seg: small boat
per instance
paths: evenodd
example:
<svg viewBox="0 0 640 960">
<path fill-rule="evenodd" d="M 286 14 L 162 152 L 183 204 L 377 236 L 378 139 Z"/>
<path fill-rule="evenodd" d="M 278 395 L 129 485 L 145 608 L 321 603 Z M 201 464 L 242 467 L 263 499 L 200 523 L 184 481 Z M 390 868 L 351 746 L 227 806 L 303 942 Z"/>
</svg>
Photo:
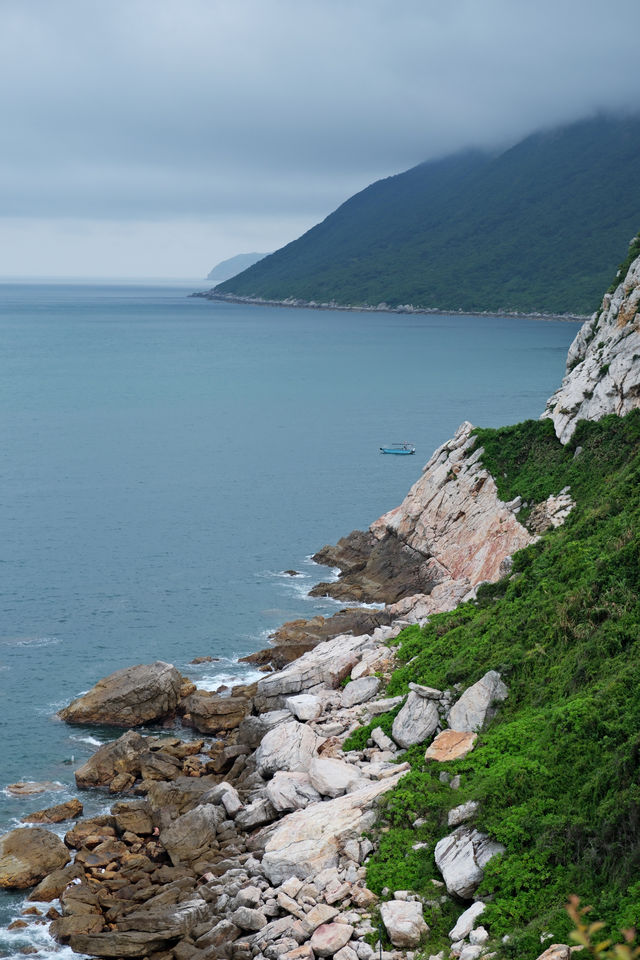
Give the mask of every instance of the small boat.
<svg viewBox="0 0 640 960">
<path fill-rule="evenodd" d="M 384 447 L 380 447 L 380 452 L 384 454 L 405 455 L 410 455 L 415 454 L 415 445 L 408 442 L 403 442 L 401 443 L 395 443 Z"/>
</svg>

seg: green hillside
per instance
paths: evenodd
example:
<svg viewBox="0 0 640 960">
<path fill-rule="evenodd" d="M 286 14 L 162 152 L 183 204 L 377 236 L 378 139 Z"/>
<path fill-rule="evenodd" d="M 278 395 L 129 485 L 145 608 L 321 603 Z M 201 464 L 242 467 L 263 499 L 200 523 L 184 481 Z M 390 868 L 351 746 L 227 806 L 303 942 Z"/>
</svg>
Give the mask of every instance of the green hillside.
<svg viewBox="0 0 640 960">
<path fill-rule="evenodd" d="M 219 293 L 281 300 L 292 297 L 308 301 L 397 306 L 403 304 L 452 310 L 504 310 L 588 313 L 595 309 L 616 265 L 624 258 L 628 241 L 635 235 L 640 217 L 640 119 L 596 118 L 530 137 L 496 157 L 473 151 L 430 162 L 376 183 L 350 199 L 308 233 L 214 289 Z"/>
<path fill-rule="evenodd" d="M 497 957 L 532 960 L 542 952 L 540 936 L 551 932 L 554 942 L 565 942 L 572 927 L 563 907 L 572 893 L 580 896 L 615 936 L 623 928 L 640 924 L 640 603 L 640 410 L 622 419 L 611 415 L 596 423 L 583 420 L 568 446 L 561 446 L 548 419 L 477 433 L 485 464 L 497 479 L 500 497 L 540 501 L 569 483 L 577 504 L 565 524 L 514 556 L 513 576 L 479 589 L 478 599 L 402 632 L 397 639 L 399 665 L 387 688 L 388 695 L 406 694 L 409 680 L 443 689 L 475 682 L 490 668 L 500 671 L 510 694 L 468 757 L 446 764 L 425 763 L 423 744 L 406 753 L 413 770 L 384 801 L 379 849 L 368 865 L 368 883 L 372 889 L 411 889 L 433 897 L 431 879 L 440 879 L 432 857 L 436 841 L 449 832 L 446 817 L 449 807 L 472 798 L 480 802 L 479 826 L 505 845 L 506 853 L 490 863 L 477 897 L 489 901 L 483 920 L 496 938 Z M 450 911 L 425 915 L 428 923 L 445 938 L 455 916 Z M 462 778 L 457 796 L 439 779 L 443 769 Z M 344 747 L 362 748 L 370 728 L 355 731 Z M 373 721 L 389 731 L 391 715 Z"/>
</svg>

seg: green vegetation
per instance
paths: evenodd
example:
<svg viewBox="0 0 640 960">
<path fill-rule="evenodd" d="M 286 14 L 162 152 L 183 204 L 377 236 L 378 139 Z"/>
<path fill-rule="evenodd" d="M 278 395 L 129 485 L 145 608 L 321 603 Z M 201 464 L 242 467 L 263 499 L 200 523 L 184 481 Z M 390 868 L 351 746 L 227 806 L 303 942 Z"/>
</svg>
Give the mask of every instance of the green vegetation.
<svg viewBox="0 0 640 960">
<path fill-rule="evenodd" d="M 640 119 L 599 118 L 530 137 L 496 157 L 474 151 L 426 163 L 399 175 L 378 181 L 350 199 L 306 234 L 217 288 L 219 292 L 276 299 L 295 297 L 308 301 L 395 306 L 405 304 L 449 310 L 507 310 L 591 313 L 596 307 L 640 220 Z"/>
<path fill-rule="evenodd" d="M 483 461 L 496 477 L 501 497 L 537 502 L 569 484 L 577 504 L 566 523 L 515 556 L 512 577 L 479 590 L 478 600 L 432 618 L 424 628 L 410 627 L 397 638 L 398 667 L 388 684 L 388 695 L 404 694 L 410 680 L 443 689 L 473 684 L 490 668 L 501 672 L 510 694 L 467 758 L 445 764 L 426 764 L 423 746 L 407 751 L 412 770 L 382 804 L 379 849 L 368 865 L 368 882 L 373 890 L 411 888 L 434 901 L 434 846 L 446 832 L 447 809 L 472 798 L 480 802 L 478 825 L 506 846 L 506 853 L 490 862 L 479 894 L 490 899 L 483 920 L 493 934 L 498 957 L 532 960 L 542 952 L 541 934 L 551 933 L 555 942 L 567 942 L 573 925 L 564 908 L 572 893 L 595 906 L 609 934 L 640 923 L 640 413 L 579 424 L 571 444 L 561 447 L 548 421 L 531 421 L 498 430 L 478 430 L 477 436 L 484 449 Z M 445 936 L 450 919 L 437 903 L 424 912 L 437 937 Z M 439 781 L 443 772 L 462 778 L 457 792 Z M 354 732 L 350 742 L 361 744 L 364 733 Z"/>
</svg>

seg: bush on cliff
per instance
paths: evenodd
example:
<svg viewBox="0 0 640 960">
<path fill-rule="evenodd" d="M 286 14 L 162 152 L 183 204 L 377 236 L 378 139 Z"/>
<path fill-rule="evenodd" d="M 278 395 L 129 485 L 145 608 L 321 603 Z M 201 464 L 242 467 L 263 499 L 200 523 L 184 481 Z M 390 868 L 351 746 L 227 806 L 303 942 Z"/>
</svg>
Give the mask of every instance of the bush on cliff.
<svg viewBox="0 0 640 960">
<path fill-rule="evenodd" d="M 478 430 L 484 462 L 496 478 L 501 497 L 537 502 L 569 484 L 577 504 L 566 523 L 515 556 L 512 577 L 480 590 L 478 600 L 432 618 L 424 628 L 411 627 L 397 637 L 399 666 L 390 680 L 388 695 L 405 693 L 410 680 L 439 688 L 471 685 L 490 669 L 500 670 L 510 694 L 469 756 L 445 765 L 425 764 L 423 747 L 408 752 L 413 770 L 385 800 L 380 847 L 367 869 L 371 889 L 410 887 L 433 899 L 437 871 L 432 858 L 436 841 L 447 832 L 446 810 L 470 798 L 480 801 L 479 826 L 504 844 L 507 852 L 489 863 L 479 895 L 490 899 L 483 920 L 497 938 L 509 933 L 509 943 L 497 943 L 498 956 L 532 960 L 541 952 L 540 934 L 550 931 L 556 941 L 566 940 L 572 927 L 563 907 L 572 893 L 593 905 L 611 932 L 640 922 L 640 541 L 640 410 L 622 419 L 611 416 L 599 422 L 581 422 L 570 445 L 561 447 L 549 421 L 532 421 L 499 430 Z M 443 771 L 462 777 L 456 794 L 438 780 Z M 429 922 L 440 928 L 436 910 Z"/>
</svg>

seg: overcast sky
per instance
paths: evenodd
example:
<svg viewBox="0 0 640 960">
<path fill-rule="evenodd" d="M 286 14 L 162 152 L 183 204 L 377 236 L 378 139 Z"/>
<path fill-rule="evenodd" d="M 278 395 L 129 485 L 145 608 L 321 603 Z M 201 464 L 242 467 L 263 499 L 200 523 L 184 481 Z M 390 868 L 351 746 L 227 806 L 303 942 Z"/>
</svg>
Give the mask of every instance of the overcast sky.
<svg viewBox="0 0 640 960">
<path fill-rule="evenodd" d="M 379 178 L 463 147 L 508 145 L 535 129 L 569 121 L 602 109 L 628 110 L 640 108 L 640 75 L 637 52 L 640 23 L 640 0 L 236 0 L 0 0 L 0 276 L 90 276 L 203 277 L 217 261 L 241 252 L 274 250 L 322 219 L 347 197 Z"/>
</svg>

